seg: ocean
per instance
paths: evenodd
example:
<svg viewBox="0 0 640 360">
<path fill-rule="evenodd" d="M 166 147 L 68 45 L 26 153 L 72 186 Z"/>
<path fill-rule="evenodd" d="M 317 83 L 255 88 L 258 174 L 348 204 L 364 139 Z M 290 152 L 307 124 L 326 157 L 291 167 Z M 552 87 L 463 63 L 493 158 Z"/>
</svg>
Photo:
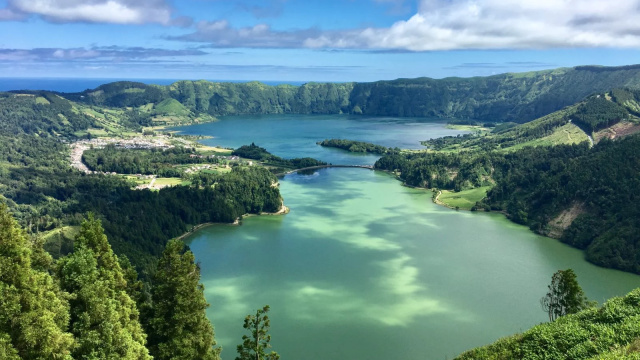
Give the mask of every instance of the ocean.
<svg viewBox="0 0 640 360">
<path fill-rule="evenodd" d="M 80 92 L 89 89 L 94 89 L 103 84 L 119 81 L 132 81 L 141 82 L 147 84 L 168 85 L 172 83 L 183 79 L 130 79 L 120 78 L 0 78 L 0 91 L 21 90 L 44 90 L 69 93 L 72 92 Z M 267 81 L 261 81 L 268 85 L 277 85 L 282 84 L 301 85 L 306 82 L 289 82 Z M 247 81 L 227 80 L 209 80 L 216 82 L 236 82 L 240 83 Z"/>
</svg>

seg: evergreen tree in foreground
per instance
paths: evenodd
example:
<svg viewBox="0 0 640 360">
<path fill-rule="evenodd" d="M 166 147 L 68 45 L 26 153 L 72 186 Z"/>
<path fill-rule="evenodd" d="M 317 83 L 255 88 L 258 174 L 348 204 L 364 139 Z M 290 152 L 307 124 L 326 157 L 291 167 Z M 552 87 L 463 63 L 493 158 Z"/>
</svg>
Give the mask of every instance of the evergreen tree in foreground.
<svg viewBox="0 0 640 360">
<path fill-rule="evenodd" d="M 243 327 L 251 333 L 251 336 L 243 335 L 243 343 L 237 346 L 238 355 L 235 360 L 278 360 L 280 356 L 274 351 L 273 351 L 266 355 L 265 350 L 271 347 L 270 343 L 271 337 L 268 333 L 270 326 L 270 321 L 267 314 L 270 309 L 269 305 L 265 305 L 262 309 L 258 309 L 255 315 L 249 315 L 245 318 Z"/>
<path fill-rule="evenodd" d="M 77 343 L 72 355 L 77 359 L 142 360 L 151 359 L 145 346 L 146 337 L 139 322 L 139 313 L 134 302 L 127 293 L 127 284 L 117 257 L 113 252 L 107 240 L 100 222 L 91 216 L 82 225 L 81 230 L 75 240 L 75 248 L 73 253 L 59 261 L 57 268 L 59 279 L 64 290 L 74 295 L 71 301 L 71 329 Z"/>
<path fill-rule="evenodd" d="M 213 327 L 206 316 L 206 309 L 209 305 L 206 301 L 204 295 L 204 288 L 200 281 L 200 271 L 194 260 L 194 254 L 190 251 L 185 251 L 185 246 L 179 239 L 169 240 L 163 255 L 159 261 L 152 288 L 152 296 L 153 308 L 148 330 L 149 336 L 149 348 L 155 359 L 162 360 L 176 359 L 185 360 L 219 360 L 220 348 L 213 348 L 215 344 Z"/>
<path fill-rule="evenodd" d="M 66 300 L 67 294 L 62 293 L 49 274 L 41 269 L 51 262 L 51 258 L 41 249 L 33 249 L 32 246 L 40 246 L 39 242 L 31 243 L 9 213 L 5 204 L 0 204 L 0 359 L 69 359 L 73 341 L 72 335 L 66 332 L 69 320 L 69 306 Z M 31 261 L 34 253 L 36 255 L 35 264 Z"/>
</svg>

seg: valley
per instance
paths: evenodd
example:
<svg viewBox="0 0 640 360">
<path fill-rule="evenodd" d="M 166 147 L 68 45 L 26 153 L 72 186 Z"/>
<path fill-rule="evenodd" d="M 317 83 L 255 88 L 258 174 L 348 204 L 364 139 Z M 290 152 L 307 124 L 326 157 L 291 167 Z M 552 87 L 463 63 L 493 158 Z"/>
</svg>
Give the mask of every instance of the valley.
<svg viewBox="0 0 640 360">
<path fill-rule="evenodd" d="M 355 357 L 380 358 L 448 358 L 545 321 L 538 302 L 552 273 L 559 269 L 574 268 L 588 297 L 601 303 L 639 287 L 640 251 L 637 242 L 639 212 L 636 199 L 640 121 L 640 68 L 629 66 L 617 68 L 582 67 L 468 79 L 404 79 L 367 83 L 308 83 L 301 86 L 181 81 L 165 86 L 120 81 L 77 93 L 23 91 L 0 93 L 0 196 L 28 236 L 60 262 L 72 257 L 83 219 L 89 211 L 97 215 L 114 252 L 130 261 L 135 273 L 150 287 L 168 239 L 180 237 L 188 243 L 202 272 L 203 295 L 212 306 L 207 313 L 225 350 L 233 347 L 240 335 L 237 320 L 268 302 L 272 307 L 274 345 L 284 357 L 297 358 L 327 358 L 321 344 L 334 343 L 333 357 Z M 632 330 L 628 336 L 613 339 L 602 346 L 627 346 L 637 337 Z M 585 314 L 578 326 L 588 326 L 595 319 Z M 491 347 L 474 350 L 462 357 L 477 356 Z M 322 340 L 313 345 L 303 340 L 309 337 Z M 634 309 L 632 292 L 625 301 Z M 507 339 L 497 345 L 514 347 Z M 606 309 L 624 309 L 615 304 Z"/>
</svg>

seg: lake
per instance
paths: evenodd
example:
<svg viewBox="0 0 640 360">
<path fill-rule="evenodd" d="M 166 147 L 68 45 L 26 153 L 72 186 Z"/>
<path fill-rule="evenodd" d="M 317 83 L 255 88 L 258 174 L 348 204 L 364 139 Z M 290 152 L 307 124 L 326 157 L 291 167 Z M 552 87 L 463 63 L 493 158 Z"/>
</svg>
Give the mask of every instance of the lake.
<svg viewBox="0 0 640 360">
<path fill-rule="evenodd" d="M 510 222 L 501 214 L 460 212 L 432 204 L 430 191 L 404 187 L 389 174 L 365 169 L 334 168 L 319 170 L 310 175 L 291 174 L 281 180 L 281 192 L 291 212 L 284 216 L 247 217 L 240 226 L 216 225 L 202 229 L 187 239 L 200 264 L 206 297 L 211 304 L 208 315 L 214 324 L 223 359 L 235 359 L 235 346 L 241 342 L 243 317 L 266 304 L 270 304 L 272 346 L 285 359 L 450 359 L 465 350 L 526 329 L 548 319 L 539 304 L 555 270 L 573 268 L 587 296 L 600 302 L 610 297 L 625 294 L 640 285 L 640 276 L 597 267 L 584 261 L 582 252 L 551 239 L 535 235 L 526 228 Z M 333 137 L 353 139 L 406 148 L 419 148 L 419 140 L 458 133 L 444 128 L 443 122 L 426 119 L 405 119 L 353 118 L 341 116 L 268 116 L 225 118 L 218 122 L 181 128 L 184 133 L 212 135 L 205 143 L 236 147 L 253 141 L 277 155 L 285 157 L 312 156 L 333 163 L 371 164 L 377 157 L 361 156 L 317 146 L 315 141 Z"/>
</svg>

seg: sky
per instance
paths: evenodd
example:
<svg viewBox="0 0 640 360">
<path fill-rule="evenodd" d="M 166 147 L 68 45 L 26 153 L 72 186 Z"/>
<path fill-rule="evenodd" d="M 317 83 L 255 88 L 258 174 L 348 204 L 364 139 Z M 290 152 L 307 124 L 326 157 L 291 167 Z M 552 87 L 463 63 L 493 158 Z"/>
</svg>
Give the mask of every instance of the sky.
<svg viewBox="0 0 640 360">
<path fill-rule="evenodd" d="M 179 79 L 348 82 L 420 77 L 483 76 L 507 72 L 520 72 L 581 65 L 624 65 L 640 63 L 640 0 L 343 0 L 4 0 L 0 1 L 0 77 L 53 77 L 159 79 Z"/>
</svg>

